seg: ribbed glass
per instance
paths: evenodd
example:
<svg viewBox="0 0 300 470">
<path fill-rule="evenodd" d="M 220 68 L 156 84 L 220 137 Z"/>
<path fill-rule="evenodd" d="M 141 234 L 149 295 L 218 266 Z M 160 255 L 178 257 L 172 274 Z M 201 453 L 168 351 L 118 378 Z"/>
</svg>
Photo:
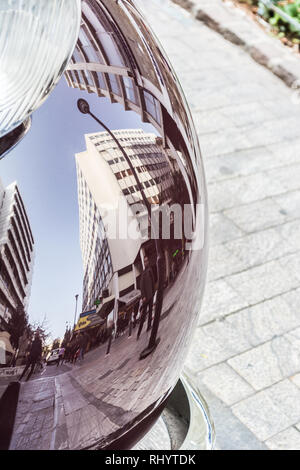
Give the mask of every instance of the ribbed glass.
<svg viewBox="0 0 300 470">
<path fill-rule="evenodd" d="M 0 137 L 9 132 L 19 125 L 36 109 L 41 105 L 58 81 L 69 61 L 77 40 L 80 24 L 81 0 L 0 0 Z"/>
</svg>

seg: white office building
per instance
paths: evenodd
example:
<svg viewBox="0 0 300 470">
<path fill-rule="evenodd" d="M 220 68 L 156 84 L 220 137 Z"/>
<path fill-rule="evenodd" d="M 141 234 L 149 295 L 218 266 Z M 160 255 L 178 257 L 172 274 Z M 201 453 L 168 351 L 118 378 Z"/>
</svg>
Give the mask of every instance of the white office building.
<svg viewBox="0 0 300 470">
<path fill-rule="evenodd" d="M 13 312 L 22 309 L 27 310 L 31 287 L 33 267 L 34 251 L 34 241 L 26 211 L 16 181 L 5 188 L 0 180 L 0 329 L 4 329 Z"/>
<path fill-rule="evenodd" d="M 142 190 L 150 205 L 156 206 L 172 200 L 172 192 L 174 188 L 174 182 L 170 165 L 166 152 L 162 149 L 162 140 L 152 133 L 147 133 L 140 129 L 126 129 L 113 132 L 126 153 L 136 173 L 138 182 L 135 178 L 126 159 L 110 135 L 106 132 L 85 135 L 86 151 L 76 155 L 80 228 L 80 241 L 84 268 L 83 311 L 88 310 L 93 307 L 96 300 L 100 297 L 103 290 L 108 289 L 110 295 L 119 298 L 137 287 L 137 279 L 143 268 L 144 247 L 147 240 L 148 216 L 146 208 L 137 215 L 136 204 L 143 203 Z M 120 225 L 126 217 L 124 226 L 134 229 L 136 236 L 132 237 L 128 233 L 120 234 Z M 115 219 L 117 237 L 112 236 L 111 221 Z M 108 219 L 110 223 L 110 230 L 105 226 Z"/>
</svg>

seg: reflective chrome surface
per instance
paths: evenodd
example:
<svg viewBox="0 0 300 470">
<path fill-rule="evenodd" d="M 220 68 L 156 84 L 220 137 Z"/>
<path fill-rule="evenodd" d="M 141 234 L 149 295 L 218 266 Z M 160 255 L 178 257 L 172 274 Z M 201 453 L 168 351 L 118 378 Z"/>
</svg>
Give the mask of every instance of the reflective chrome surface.
<svg viewBox="0 0 300 470">
<path fill-rule="evenodd" d="M 21 143 L 0 161 L 0 444 L 3 449 L 45 449 L 128 448 L 138 441 L 160 414 L 179 377 L 198 317 L 205 283 L 207 260 L 207 209 L 205 179 L 196 134 L 178 82 L 167 58 L 132 0 L 83 0 L 81 28 L 77 45 L 64 77 L 46 102 L 34 115 L 31 129 Z"/>
<path fill-rule="evenodd" d="M 43 102 L 56 84 L 64 71 L 69 61 L 77 40 L 80 20 L 80 0 L 1 0 L 0 7 L 0 138 L 22 124 Z"/>
</svg>

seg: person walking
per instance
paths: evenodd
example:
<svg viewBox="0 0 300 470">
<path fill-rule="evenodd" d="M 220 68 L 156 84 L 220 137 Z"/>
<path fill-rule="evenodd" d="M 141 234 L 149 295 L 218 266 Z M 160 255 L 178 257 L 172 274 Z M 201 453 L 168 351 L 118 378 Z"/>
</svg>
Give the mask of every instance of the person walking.
<svg viewBox="0 0 300 470">
<path fill-rule="evenodd" d="M 84 356 L 88 343 L 89 339 L 87 334 L 86 332 L 82 332 L 79 336 L 79 347 L 80 351 L 79 352 L 79 358 L 80 362 L 82 362 L 84 358 Z"/>
<path fill-rule="evenodd" d="M 153 274 L 149 261 L 148 257 L 146 255 L 144 259 L 145 268 L 141 276 L 140 284 L 141 296 L 142 300 L 141 315 L 139 327 L 137 337 L 137 341 L 139 338 L 148 312 L 148 322 L 147 331 L 151 330 L 152 317 L 153 299 L 155 291 L 155 286 Z"/>
<path fill-rule="evenodd" d="M 30 378 L 33 372 L 36 365 L 39 361 L 41 357 L 42 353 L 42 341 L 40 337 L 39 331 L 37 331 L 33 342 L 31 346 L 31 347 L 25 368 L 19 380 L 21 381 L 21 380 L 24 376 L 31 365 L 31 369 L 26 379 L 27 382 Z"/>
<path fill-rule="evenodd" d="M 75 364 L 78 358 L 79 352 L 79 341 L 78 336 L 79 335 L 75 334 L 71 341 L 71 358 L 70 362 L 73 364 Z"/>
<path fill-rule="evenodd" d="M 57 368 L 61 363 L 62 365 L 64 357 L 65 351 L 65 347 L 64 349 L 63 347 L 59 349 L 59 356 L 57 362 Z"/>
</svg>

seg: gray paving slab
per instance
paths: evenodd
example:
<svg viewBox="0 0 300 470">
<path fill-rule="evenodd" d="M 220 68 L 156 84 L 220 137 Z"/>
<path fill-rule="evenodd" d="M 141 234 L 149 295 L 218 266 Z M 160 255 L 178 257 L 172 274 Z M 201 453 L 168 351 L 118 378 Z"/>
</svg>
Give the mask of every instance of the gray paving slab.
<svg viewBox="0 0 300 470">
<path fill-rule="evenodd" d="M 282 167 L 282 163 L 278 160 L 278 161 L 267 147 L 261 146 L 255 148 L 243 149 L 236 152 L 223 154 L 209 158 L 205 161 L 205 166 L 208 182 L 225 180 L 230 178 L 255 174 L 264 170 L 269 170 L 278 167 Z"/>
<path fill-rule="evenodd" d="M 263 442 L 288 427 L 292 425 L 292 420 L 287 417 L 276 405 L 265 392 L 260 392 L 236 404 L 231 408 L 234 415 L 238 417 L 242 421 L 245 426 L 247 426 L 258 439 Z"/>
<path fill-rule="evenodd" d="M 270 386 L 298 372 L 299 368 L 300 353 L 299 338 L 294 336 L 297 329 L 291 333 L 287 333 L 283 335 L 275 337 L 270 341 L 249 350 L 228 360 L 228 364 L 248 382 L 254 389 L 258 391 Z"/>
<path fill-rule="evenodd" d="M 199 373 L 198 377 L 201 383 L 206 385 L 207 388 L 211 390 L 212 393 L 228 406 L 238 402 L 251 395 L 255 392 L 253 388 L 226 363 L 222 363 L 209 368 L 203 372 Z"/>
<path fill-rule="evenodd" d="M 294 245 L 287 236 L 284 237 L 282 233 L 274 228 L 264 230 L 248 235 L 239 238 L 225 244 L 225 246 L 234 257 L 238 257 L 243 263 L 243 265 L 249 268 L 263 264 L 267 261 L 271 261 L 292 253 L 295 251 Z"/>
<path fill-rule="evenodd" d="M 290 191 L 280 195 L 274 196 L 274 199 L 276 203 L 280 206 L 284 214 L 291 218 L 295 219 L 300 217 L 300 191 L 298 190 L 296 191 Z"/>
<path fill-rule="evenodd" d="M 300 373 L 296 374 L 295 375 L 290 377 L 290 379 L 299 389 L 300 387 Z"/>
<path fill-rule="evenodd" d="M 265 390 L 266 395 L 270 398 L 275 405 L 295 424 L 299 422 L 300 418 L 300 390 L 294 383 L 287 379 L 273 385 Z"/>
<path fill-rule="evenodd" d="M 266 445 L 272 450 L 300 450 L 300 434 L 299 430 L 294 428 L 295 427 L 291 427 L 274 436 L 266 441 Z"/>
<path fill-rule="evenodd" d="M 267 199 L 260 200 L 253 203 L 237 206 L 224 212 L 224 215 L 234 222 L 237 226 L 247 233 L 255 232 L 279 225 L 283 224 L 288 218 L 287 214 L 278 202 L 276 202 L 276 198 L 265 198 Z"/>
<path fill-rule="evenodd" d="M 208 404 L 213 417 L 216 430 L 216 448 L 220 450 L 267 450 L 267 446 L 260 440 L 256 436 L 232 411 L 232 409 L 228 406 L 211 391 L 206 386 L 199 378 L 199 387 L 203 396 Z"/>
<path fill-rule="evenodd" d="M 208 283 L 204 296 L 204 300 L 199 319 L 199 326 L 203 325 L 214 320 L 222 318 L 231 313 L 242 309 L 249 306 L 247 301 L 240 295 L 224 280 L 219 280 Z"/>
<path fill-rule="evenodd" d="M 251 268 L 241 273 L 232 275 L 227 277 L 226 280 L 232 288 L 236 290 L 241 296 L 247 300 L 250 305 L 254 305 L 258 303 L 284 293 L 299 286 L 299 282 L 296 277 L 293 277 L 286 267 L 283 267 L 283 262 L 288 257 L 283 257 L 276 261 L 271 261 L 260 266 Z"/>
<path fill-rule="evenodd" d="M 237 225 L 222 213 L 214 213 L 216 214 L 211 214 L 210 219 L 210 246 L 218 245 L 232 240 L 240 237 L 245 233 L 241 229 L 236 226 Z"/>
<path fill-rule="evenodd" d="M 249 267 L 246 261 L 242 259 L 235 253 L 228 249 L 226 245 L 222 244 L 218 244 L 210 248 L 209 258 L 208 279 L 211 281 L 228 276 L 228 275 L 243 271 Z"/>
<path fill-rule="evenodd" d="M 202 310 L 187 364 L 199 377 L 200 388 L 209 404 L 216 425 L 218 449 L 296 448 L 299 424 L 297 405 L 291 412 L 292 401 L 298 400 L 300 365 L 299 355 L 300 265 L 299 235 L 300 205 L 299 173 L 300 155 L 300 115 L 295 92 L 287 87 L 272 72 L 254 62 L 244 50 L 229 42 L 184 11 L 167 0 L 141 0 L 150 22 L 159 35 L 183 84 L 191 108 L 199 137 L 207 175 L 211 222 L 211 247 L 208 282 Z M 238 31 L 244 41 L 253 41 L 252 27 L 244 27 Z M 211 10 L 221 4 L 220 0 L 214 0 L 205 3 Z M 256 55 L 258 42 L 254 42 L 250 55 Z M 279 50 L 271 40 L 277 55 Z M 264 47 L 264 53 L 272 53 Z"/>
</svg>

